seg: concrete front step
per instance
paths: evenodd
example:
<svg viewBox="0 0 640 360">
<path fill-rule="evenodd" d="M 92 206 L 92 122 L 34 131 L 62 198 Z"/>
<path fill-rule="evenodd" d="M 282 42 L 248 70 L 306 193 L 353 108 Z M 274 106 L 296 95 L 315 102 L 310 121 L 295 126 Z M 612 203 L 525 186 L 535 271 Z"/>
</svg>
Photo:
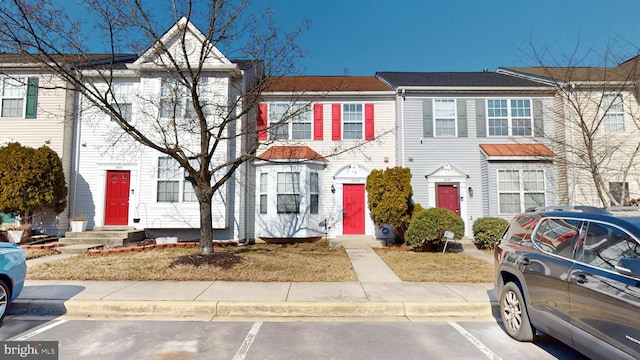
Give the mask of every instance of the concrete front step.
<svg viewBox="0 0 640 360">
<path fill-rule="evenodd" d="M 342 246 L 346 248 L 380 248 L 384 247 L 385 241 L 362 235 L 342 235 L 337 237 L 334 239 L 329 239 L 329 246 Z"/>
<path fill-rule="evenodd" d="M 65 233 L 65 237 L 60 239 L 60 243 L 67 245 L 84 244 L 100 244 L 108 248 L 123 246 L 130 242 L 140 241 L 145 239 L 146 237 L 144 230 L 136 230 L 132 229 L 122 230 L 113 230 L 113 228 L 109 228 L 108 230 L 96 230 L 81 232 L 69 232 Z"/>
<path fill-rule="evenodd" d="M 101 248 L 104 246 L 101 244 L 74 244 L 72 245 L 68 245 L 62 246 L 55 248 L 62 254 L 76 254 L 83 253 L 89 250 L 90 249 L 94 249 Z"/>
</svg>

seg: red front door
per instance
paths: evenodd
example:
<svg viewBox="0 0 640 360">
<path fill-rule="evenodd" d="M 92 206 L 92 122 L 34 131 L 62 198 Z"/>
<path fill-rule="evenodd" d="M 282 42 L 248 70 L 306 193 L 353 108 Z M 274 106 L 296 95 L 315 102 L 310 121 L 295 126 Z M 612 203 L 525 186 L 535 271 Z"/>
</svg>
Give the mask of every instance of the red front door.
<svg viewBox="0 0 640 360">
<path fill-rule="evenodd" d="M 106 197 L 105 220 L 105 225 L 128 225 L 128 220 L 129 197 L 130 183 L 130 175 L 129 171 L 107 171 Z"/>
<path fill-rule="evenodd" d="M 460 202 L 459 187 L 454 184 L 437 184 L 437 207 L 447 209 L 460 216 Z"/>
<path fill-rule="evenodd" d="M 364 234 L 365 230 L 365 185 L 361 184 L 345 184 L 343 187 L 343 234 Z"/>
</svg>

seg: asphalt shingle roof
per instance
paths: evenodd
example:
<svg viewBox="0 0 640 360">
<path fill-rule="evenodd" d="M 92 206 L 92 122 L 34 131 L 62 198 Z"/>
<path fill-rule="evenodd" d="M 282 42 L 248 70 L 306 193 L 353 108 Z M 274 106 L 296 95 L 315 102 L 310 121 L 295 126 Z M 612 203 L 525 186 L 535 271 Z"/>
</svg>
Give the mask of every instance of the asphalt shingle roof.
<svg viewBox="0 0 640 360">
<path fill-rule="evenodd" d="M 272 92 L 336 92 L 367 91 L 391 91 L 391 89 L 376 77 L 370 76 L 284 76 L 274 80 L 274 83 L 270 85 L 267 91 Z"/>
<path fill-rule="evenodd" d="M 402 87 L 544 87 L 544 84 L 537 82 L 497 73 L 491 72 L 377 72 L 377 77 L 385 81 L 395 88 Z"/>
</svg>

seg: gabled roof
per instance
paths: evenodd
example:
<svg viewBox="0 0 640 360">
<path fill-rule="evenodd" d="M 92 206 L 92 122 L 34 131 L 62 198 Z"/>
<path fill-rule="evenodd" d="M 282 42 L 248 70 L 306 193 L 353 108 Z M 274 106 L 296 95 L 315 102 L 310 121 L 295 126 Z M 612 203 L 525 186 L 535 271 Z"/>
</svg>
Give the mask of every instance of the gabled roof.
<svg viewBox="0 0 640 360">
<path fill-rule="evenodd" d="M 395 89 L 403 87 L 521 87 L 543 87 L 547 86 L 538 82 L 492 72 L 377 72 L 376 76 L 384 81 Z"/>
<path fill-rule="evenodd" d="M 549 66 L 531 67 L 502 67 L 497 70 L 498 73 L 507 74 L 529 78 L 535 78 L 565 82 L 622 82 L 635 80 L 640 78 L 640 56 L 637 56 L 615 66 L 605 67 L 580 67 L 576 66 L 558 67 Z"/>
<path fill-rule="evenodd" d="M 312 149 L 307 146 L 273 146 L 257 157 L 261 160 L 320 160 L 326 162 L 329 161 Z"/>
<path fill-rule="evenodd" d="M 557 155 L 546 146 L 542 144 L 480 144 L 481 149 L 489 158 L 501 158 L 530 157 L 552 157 Z"/>
<path fill-rule="evenodd" d="M 47 56 L 40 54 L 26 54 L 0 54 L 0 66 L 34 66 L 34 64 L 41 64 L 44 62 L 50 62 L 50 60 L 64 64 L 71 64 L 75 67 L 81 68 L 105 66 L 109 64 L 115 65 L 120 64 L 122 68 L 125 62 L 131 62 L 137 58 L 137 54 L 55 54 Z"/>
<path fill-rule="evenodd" d="M 392 90 L 376 77 L 370 76 L 284 76 L 274 80 L 273 84 L 268 87 L 267 92 L 351 92 L 388 91 Z"/>
</svg>

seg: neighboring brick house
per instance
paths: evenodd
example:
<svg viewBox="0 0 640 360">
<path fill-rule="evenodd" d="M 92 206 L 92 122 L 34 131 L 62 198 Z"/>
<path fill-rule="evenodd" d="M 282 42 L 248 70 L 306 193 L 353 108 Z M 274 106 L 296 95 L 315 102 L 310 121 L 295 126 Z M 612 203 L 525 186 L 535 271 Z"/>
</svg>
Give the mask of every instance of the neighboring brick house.
<svg viewBox="0 0 640 360">
<path fill-rule="evenodd" d="M 140 144 L 123 134 L 122 130 L 111 121 L 110 117 L 80 96 L 73 176 L 76 180 L 71 190 L 71 212 L 86 215 L 89 220 L 88 229 L 111 225 L 144 228 L 148 236 L 177 235 L 184 239 L 198 238 L 200 225 L 200 209 L 193 187 L 185 173 L 174 158 Z M 176 85 L 155 49 L 162 46 L 154 44 L 142 56 L 120 57 L 109 85 L 93 72 L 82 74 L 97 89 L 110 90 L 123 115 L 139 129 L 162 146 L 172 146 L 163 135 L 163 124 L 172 124 L 172 118 L 188 119 L 193 108 L 190 103 L 191 97 Z M 240 165 L 231 178 L 214 194 L 212 202 L 214 240 L 233 240 L 242 241 L 253 239 L 253 193 L 245 190 L 253 187 L 254 178 L 250 162 Z M 209 110 L 206 114 L 214 125 L 219 118 L 218 109 L 229 109 L 238 99 L 253 71 L 248 61 L 233 62 L 213 46 L 203 62 L 199 80 L 203 87 L 200 92 L 202 104 Z M 202 44 L 207 44 L 205 36 L 194 26 L 183 18 L 162 36 L 161 41 L 175 57 L 187 52 L 192 64 L 198 63 Z M 247 117 L 256 118 L 252 111 L 251 116 L 243 115 L 241 119 L 232 121 L 221 135 L 223 139 L 215 151 L 214 165 L 236 158 L 246 150 L 247 132 Z M 184 120 L 185 128 L 178 129 L 175 141 L 188 152 L 199 151 L 198 133 L 186 127 L 191 123 Z M 181 44 L 183 34 L 185 38 L 183 51 Z"/>
<path fill-rule="evenodd" d="M 471 227 L 476 218 L 491 216 L 509 218 L 531 206 L 556 204 L 556 171 L 554 161 L 555 155 L 548 137 L 554 134 L 554 115 L 550 108 L 553 102 L 553 89 L 543 83 L 490 72 L 471 73 L 463 72 L 378 72 L 377 77 L 394 89 L 398 121 L 396 154 L 398 165 L 412 169 L 413 200 L 426 208 L 437 207 L 449 209 L 465 221 L 467 235 L 472 235 Z"/>
<path fill-rule="evenodd" d="M 396 166 L 395 145 L 395 112 L 394 93 L 376 77 L 334 76 L 292 76 L 279 78 L 263 95 L 258 121 L 260 147 L 255 165 L 256 169 L 256 237 L 265 239 L 284 238 L 314 238 L 326 234 L 330 237 L 354 234 L 383 237 L 370 218 L 365 188 L 366 178 L 372 170 Z"/>
<path fill-rule="evenodd" d="M 558 203 L 574 205 L 611 206 L 625 205 L 640 200 L 640 155 L 638 143 L 640 136 L 640 108 L 638 102 L 638 86 L 640 57 L 637 56 L 616 66 L 608 67 L 550 67 L 498 68 L 497 73 L 547 83 L 555 89 L 553 108 L 556 115 L 558 124 L 556 136 L 558 155 L 560 159 L 558 175 Z"/>
<path fill-rule="evenodd" d="M 75 109 L 75 94 L 68 84 L 47 73 L 40 64 L 36 64 L 32 55 L 0 54 L 0 147 L 14 141 L 24 146 L 36 148 L 46 145 L 56 152 L 61 159 L 65 178 L 68 187 L 71 181 L 72 152 L 73 144 L 73 125 Z M 66 210 L 58 216 L 52 209 L 34 214 L 33 225 L 34 230 L 52 234 L 62 235 L 68 228 L 68 214 Z M 5 224 L 16 221 L 5 214 L 3 221 Z"/>
</svg>

